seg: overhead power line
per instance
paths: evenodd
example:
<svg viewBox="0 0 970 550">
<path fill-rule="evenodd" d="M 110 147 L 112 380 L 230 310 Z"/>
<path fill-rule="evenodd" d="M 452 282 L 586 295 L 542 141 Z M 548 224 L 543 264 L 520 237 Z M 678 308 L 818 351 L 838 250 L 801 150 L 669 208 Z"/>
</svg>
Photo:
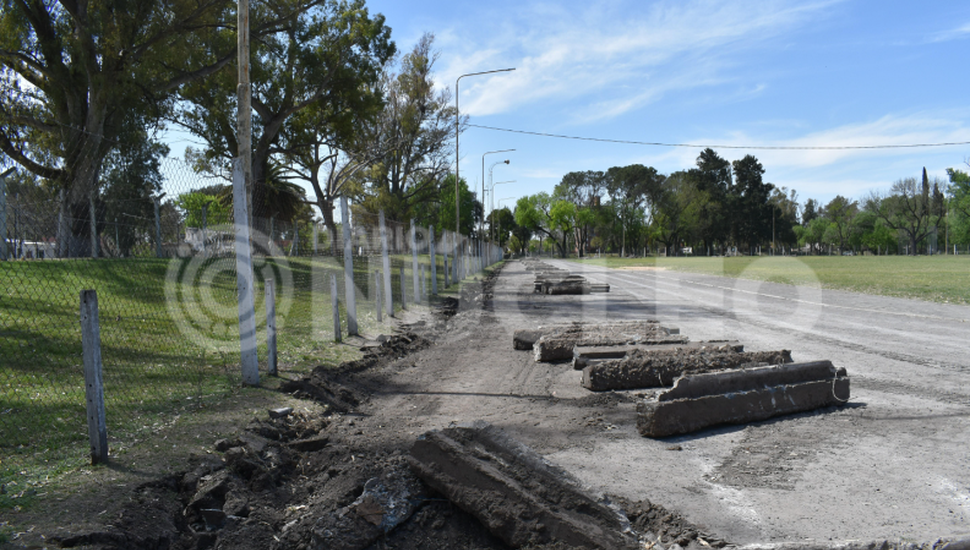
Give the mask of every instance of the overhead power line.
<svg viewBox="0 0 970 550">
<path fill-rule="evenodd" d="M 646 146 L 694 148 L 729 149 L 778 150 L 855 150 L 888 149 L 921 148 L 959 146 L 965 146 L 970 145 L 970 141 L 929 143 L 868 145 L 817 146 L 774 146 L 752 145 L 704 144 L 653 142 L 574 136 L 566 135 L 469 124 L 470 127 L 495 131 L 561 139 Z"/>
</svg>

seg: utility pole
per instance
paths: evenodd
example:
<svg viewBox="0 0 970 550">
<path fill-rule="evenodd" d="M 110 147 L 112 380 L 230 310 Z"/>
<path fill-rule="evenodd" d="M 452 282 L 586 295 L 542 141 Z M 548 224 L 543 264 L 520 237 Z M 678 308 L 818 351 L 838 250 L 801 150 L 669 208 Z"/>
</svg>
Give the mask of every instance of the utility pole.
<svg viewBox="0 0 970 550">
<path fill-rule="evenodd" d="M 244 385 L 259 386 L 259 380 L 255 317 L 254 282 L 249 221 L 249 208 L 247 195 L 252 183 L 251 160 L 251 90 L 250 81 L 249 0 L 237 0 L 238 109 L 237 114 L 237 132 L 238 156 L 235 160 L 233 174 L 233 191 L 235 244 L 242 379 Z"/>
</svg>

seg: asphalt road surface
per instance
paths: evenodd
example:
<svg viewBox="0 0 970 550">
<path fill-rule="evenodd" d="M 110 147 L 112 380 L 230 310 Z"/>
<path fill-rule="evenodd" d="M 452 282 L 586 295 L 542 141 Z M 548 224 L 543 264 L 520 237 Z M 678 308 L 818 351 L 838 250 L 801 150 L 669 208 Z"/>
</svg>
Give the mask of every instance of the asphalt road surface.
<svg viewBox="0 0 970 550">
<path fill-rule="evenodd" d="M 536 323 L 536 310 L 548 309 L 546 319 L 655 319 L 679 329 L 693 340 L 739 339 L 748 351 L 790 349 L 795 361 L 827 360 L 846 368 L 851 379 L 851 400 L 847 406 L 744 426 L 726 427 L 659 441 L 636 437 L 595 438 L 588 446 L 568 446 L 547 455 L 592 486 L 630 498 L 644 497 L 680 512 L 694 522 L 735 543 L 900 539 L 922 542 L 970 533 L 970 307 L 803 287 L 651 269 L 613 270 L 578 263 L 546 260 L 551 264 L 611 285 L 611 293 L 578 297 L 555 304 L 520 306 L 506 317 L 512 325 Z M 631 423 L 619 422 L 611 428 L 622 433 L 636 432 Z M 809 270 L 799 260 L 790 258 L 791 270 Z M 513 277 L 519 268 L 511 265 L 504 276 Z"/>
</svg>

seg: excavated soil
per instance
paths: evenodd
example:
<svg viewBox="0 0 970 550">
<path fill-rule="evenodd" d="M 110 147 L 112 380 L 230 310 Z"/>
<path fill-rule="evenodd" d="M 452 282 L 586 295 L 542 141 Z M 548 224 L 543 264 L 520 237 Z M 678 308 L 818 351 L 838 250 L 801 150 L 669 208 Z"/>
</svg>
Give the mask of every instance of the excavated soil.
<svg viewBox="0 0 970 550">
<path fill-rule="evenodd" d="M 608 392 L 563 398 L 542 390 L 569 367 L 534 364 L 528 354 L 511 350 L 511 328 L 496 318 L 493 296 L 497 273 L 482 281 L 464 286 L 460 300 L 445 298 L 424 321 L 399 326 L 359 359 L 336 368 L 320 366 L 307 377 L 282 384 L 281 391 L 322 404 L 322 413 L 267 411 L 233 437 L 212 442 L 217 453 L 193 459 L 183 470 L 138 486 L 128 497 L 130 504 L 98 530 L 57 536 L 61 547 L 107 550 L 312 549 L 378 550 L 388 548 L 457 549 L 508 549 L 473 517 L 423 485 L 406 466 L 409 447 L 422 432 L 482 417 L 538 444 L 542 454 L 593 433 L 613 430 L 618 408 L 631 409 L 633 397 Z M 636 502 L 611 496 L 625 510 L 634 529 L 652 546 L 721 547 L 727 544 L 645 498 Z M 535 550 L 565 548 L 558 544 L 532 546 Z"/>
</svg>

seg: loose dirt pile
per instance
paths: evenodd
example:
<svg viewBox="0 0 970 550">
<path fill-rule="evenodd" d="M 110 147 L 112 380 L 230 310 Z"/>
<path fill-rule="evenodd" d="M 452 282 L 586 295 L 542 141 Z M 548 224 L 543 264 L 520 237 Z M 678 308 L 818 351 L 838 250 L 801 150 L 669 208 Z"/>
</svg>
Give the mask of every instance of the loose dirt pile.
<svg viewBox="0 0 970 550">
<path fill-rule="evenodd" d="M 234 437 L 213 442 L 217 454 L 194 457 L 183 471 L 140 485 L 130 497 L 130 504 L 115 518 L 106 518 L 104 530 L 61 536 L 57 542 L 63 547 L 107 550 L 122 549 L 194 550 L 215 549 L 356 549 L 413 548 L 432 549 L 509 549 L 472 516 L 422 484 L 407 465 L 408 452 L 416 437 L 404 416 L 381 411 L 382 396 L 394 390 L 399 372 L 415 368 L 414 356 L 422 351 L 461 354 L 470 347 L 453 334 L 494 323 L 481 317 L 491 310 L 492 276 L 481 283 L 464 287 L 461 300 L 445 299 L 426 322 L 400 326 L 395 334 L 380 339 L 380 345 L 368 349 L 363 358 L 335 368 L 320 366 L 310 376 L 283 384 L 281 390 L 325 405 L 323 413 L 279 411 L 261 416 Z M 622 504 L 636 532 L 662 549 L 674 544 L 697 547 L 722 547 L 725 543 L 705 534 L 675 514 L 644 501 Z M 585 427 L 599 429 L 606 422 L 603 417 L 621 396 L 601 394 L 576 404 L 589 410 Z M 419 378 L 410 393 L 434 393 L 434 379 L 444 373 Z M 566 548 L 561 543 L 529 546 L 536 549 Z"/>
</svg>

